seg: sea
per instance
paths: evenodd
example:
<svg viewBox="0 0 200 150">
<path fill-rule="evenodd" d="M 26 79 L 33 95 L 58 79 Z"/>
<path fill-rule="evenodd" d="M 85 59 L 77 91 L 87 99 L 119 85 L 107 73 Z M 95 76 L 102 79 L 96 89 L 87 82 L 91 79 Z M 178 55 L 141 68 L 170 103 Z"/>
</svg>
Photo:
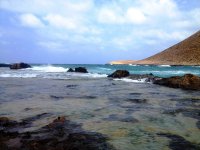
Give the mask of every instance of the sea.
<svg viewBox="0 0 200 150">
<path fill-rule="evenodd" d="M 114 65 L 106 64 L 102 65 L 98 64 L 84 64 L 86 65 L 80 64 L 55 64 L 53 65 L 49 64 L 43 65 L 45 64 L 31 64 L 32 68 L 17 70 L 11 70 L 8 68 L 0 68 L 0 77 L 6 77 L 27 78 L 42 78 L 57 79 L 61 79 L 90 78 L 105 78 L 116 70 L 127 70 L 132 74 L 148 74 L 152 73 L 155 76 L 161 77 L 180 76 L 190 73 L 200 76 L 200 66 L 181 66 L 159 65 L 131 65 L 133 64 L 125 65 Z M 90 73 L 85 74 L 75 73 L 69 73 L 67 72 L 69 68 L 75 68 L 77 67 L 85 67 L 88 71 Z"/>
<path fill-rule="evenodd" d="M 117 150 L 178 150 L 176 149 L 187 150 L 200 149 L 200 91 L 176 89 L 153 84 L 141 79 L 132 80 L 127 78 L 117 79 L 107 78 L 107 76 L 117 70 L 127 70 L 132 74 L 152 74 L 159 77 L 181 76 L 190 73 L 200 76 L 200 66 L 180 66 L 160 65 L 156 66 L 142 65 L 129 65 L 91 64 L 87 65 L 79 64 L 32 64 L 32 68 L 17 70 L 11 70 L 8 68 L 0 68 L 0 116 L 5 116 L 17 121 L 36 116 L 40 116 L 40 114 L 50 114 L 43 117 L 35 117 L 31 126 L 25 128 L 18 132 L 34 131 L 50 123 L 54 119 L 59 116 L 64 116 L 80 125 L 85 131 L 99 133 L 105 135 L 108 143 L 112 145 Z M 86 67 L 89 73 L 82 73 L 66 72 L 70 68 L 74 68 L 77 67 Z"/>
</svg>

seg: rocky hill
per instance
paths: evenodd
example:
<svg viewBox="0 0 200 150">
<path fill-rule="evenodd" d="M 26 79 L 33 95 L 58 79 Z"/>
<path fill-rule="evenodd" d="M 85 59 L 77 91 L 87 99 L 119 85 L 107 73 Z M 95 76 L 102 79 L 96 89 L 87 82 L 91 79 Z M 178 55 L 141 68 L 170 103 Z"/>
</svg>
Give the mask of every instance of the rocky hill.
<svg viewBox="0 0 200 150">
<path fill-rule="evenodd" d="M 200 65 L 200 31 L 198 31 L 198 32 L 191 36 L 179 43 L 157 54 L 142 60 L 134 62 L 137 64 L 150 64 L 173 65 Z"/>
<path fill-rule="evenodd" d="M 129 59 L 129 61 L 124 60 L 122 61 L 115 61 L 115 64 L 131 64 L 129 63 L 136 64 L 140 64 L 163 65 L 200 65 L 200 31 L 197 32 L 191 36 L 177 44 L 163 51 L 145 59 L 137 61 L 132 61 L 132 63 Z"/>
</svg>

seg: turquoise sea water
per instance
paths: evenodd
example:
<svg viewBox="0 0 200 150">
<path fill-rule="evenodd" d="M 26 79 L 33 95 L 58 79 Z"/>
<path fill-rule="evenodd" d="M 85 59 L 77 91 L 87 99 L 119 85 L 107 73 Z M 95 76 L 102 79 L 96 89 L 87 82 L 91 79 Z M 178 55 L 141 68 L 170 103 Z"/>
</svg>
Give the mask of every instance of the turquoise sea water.
<svg viewBox="0 0 200 150">
<path fill-rule="evenodd" d="M 176 66 L 162 65 L 158 66 L 140 65 L 107 65 L 109 64 L 102 65 L 96 64 L 98 65 L 92 64 L 88 65 L 80 64 L 73 65 L 73 64 L 59 64 L 50 65 L 52 64 L 47 65 L 43 64 L 32 64 L 32 68 L 25 69 L 19 70 L 11 70 L 8 68 L 0 68 L 0 77 L 14 77 L 33 78 L 31 77 L 44 78 L 65 79 L 75 78 L 79 77 L 79 78 L 83 77 L 92 78 L 103 78 L 110 74 L 116 70 L 120 69 L 127 70 L 132 74 L 147 74 L 151 73 L 155 75 L 156 76 L 162 77 L 179 76 L 189 73 L 191 73 L 200 76 L 200 66 Z M 87 74 L 67 73 L 67 69 L 71 68 L 80 67 L 78 66 L 86 67 L 89 73 Z"/>
</svg>

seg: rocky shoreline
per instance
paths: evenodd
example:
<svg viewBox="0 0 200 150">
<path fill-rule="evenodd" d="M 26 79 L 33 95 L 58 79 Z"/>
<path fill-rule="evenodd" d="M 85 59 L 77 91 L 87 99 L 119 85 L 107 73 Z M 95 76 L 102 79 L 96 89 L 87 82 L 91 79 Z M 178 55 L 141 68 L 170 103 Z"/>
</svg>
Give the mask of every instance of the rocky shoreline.
<svg viewBox="0 0 200 150">
<path fill-rule="evenodd" d="M 144 75 L 131 74 L 126 70 L 116 70 L 116 71 L 109 75 L 108 76 L 108 77 L 113 78 L 124 78 L 124 77 L 135 80 L 145 79 L 146 82 L 150 82 L 154 84 L 165 86 L 173 88 L 180 88 L 186 90 L 200 90 L 200 77 L 192 74 L 186 74 L 183 76 L 174 76 L 167 78 L 162 78 L 155 76 L 152 74 L 142 74 Z"/>
</svg>

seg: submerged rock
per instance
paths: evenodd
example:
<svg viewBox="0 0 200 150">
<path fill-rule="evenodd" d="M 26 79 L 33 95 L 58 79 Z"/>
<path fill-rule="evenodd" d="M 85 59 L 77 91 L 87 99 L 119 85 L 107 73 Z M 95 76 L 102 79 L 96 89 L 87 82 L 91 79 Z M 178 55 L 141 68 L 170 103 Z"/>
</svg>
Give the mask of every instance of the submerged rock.
<svg viewBox="0 0 200 150">
<path fill-rule="evenodd" d="M 0 128 L 2 127 L 6 128 L 15 127 L 19 124 L 15 121 L 13 121 L 6 117 L 0 117 Z"/>
<path fill-rule="evenodd" d="M 21 62 L 23 63 L 17 63 L 10 65 L 10 69 L 21 69 L 26 68 L 30 68 L 32 67 L 28 64 Z"/>
<path fill-rule="evenodd" d="M 116 78 L 120 78 L 127 77 L 131 74 L 126 70 L 116 70 L 115 72 L 107 76 L 109 77 Z"/>
<path fill-rule="evenodd" d="M 84 67 L 77 67 L 76 69 L 75 67 L 75 72 L 86 73 L 88 73 L 87 69 Z"/>
<path fill-rule="evenodd" d="M 200 146 L 196 144 L 192 143 L 188 141 L 182 137 L 181 136 L 168 133 L 158 133 L 159 136 L 166 137 L 170 139 L 169 147 L 173 150 L 200 150 Z"/>
<path fill-rule="evenodd" d="M 200 77 L 197 76 L 192 74 L 184 74 L 186 75 L 179 77 L 181 76 L 174 76 L 169 78 L 165 78 L 154 80 L 154 84 L 162 85 L 174 88 L 180 88 L 188 90 L 200 90 Z"/>
<path fill-rule="evenodd" d="M 111 145 L 106 142 L 107 138 L 103 135 L 95 132 L 92 132 L 84 131 L 79 124 L 72 122 L 66 118 L 62 116 L 54 120 L 49 124 L 41 128 L 34 131 L 26 132 L 13 132 L 16 131 L 19 127 L 21 128 L 25 128 L 24 124 L 15 122 L 18 126 L 13 125 L 11 128 L 4 128 L 4 124 L 1 124 L 5 122 L 7 122 L 5 123 L 12 121 L 5 117 L 1 117 L 0 120 L 0 144 L 1 150 L 57 150 L 110 150 L 114 149 Z M 31 121 L 29 124 L 33 121 L 29 120 Z"/>
</svg>

